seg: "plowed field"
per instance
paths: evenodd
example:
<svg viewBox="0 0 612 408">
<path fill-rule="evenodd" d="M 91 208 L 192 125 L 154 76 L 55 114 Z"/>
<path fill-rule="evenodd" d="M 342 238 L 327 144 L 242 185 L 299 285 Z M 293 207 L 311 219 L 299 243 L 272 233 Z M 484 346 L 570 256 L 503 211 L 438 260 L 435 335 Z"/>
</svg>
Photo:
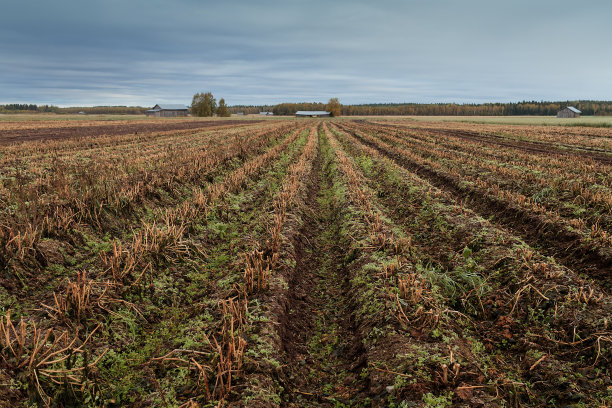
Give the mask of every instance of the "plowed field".
<svg viewBox="0 0 612 408">
<path fill-rule="evenodd" d="M 105 136 L 147 133 L 173 130 L 200 129 L 208 127 L 230 127 L 234 125 L 241 125 L 257 122 L 244 120 L 234 121 L 229 120 L 217 121 L 184 121 L 171 119 L 154 121 L 150 120 L 134 121 L 117 121 L 111 124 L 101 121 L 81 122 L 71 121 L 35 122 L 6 122 L 0 124 L 0 145 L 24 142 L 57 140 L 75 138 L 90 138 L 105 135 Z"/>
<path fill-rule="evenodd" d="M 472 407 L 611 406 L 612 393 L 612 129 L 425 122 L 381 118 L 340 120 L 190 121 L 119 123 L 28 123 L 0 126 L 0 406 L 185 407 L 227 406 L 338 407 Z"/>
</svg>

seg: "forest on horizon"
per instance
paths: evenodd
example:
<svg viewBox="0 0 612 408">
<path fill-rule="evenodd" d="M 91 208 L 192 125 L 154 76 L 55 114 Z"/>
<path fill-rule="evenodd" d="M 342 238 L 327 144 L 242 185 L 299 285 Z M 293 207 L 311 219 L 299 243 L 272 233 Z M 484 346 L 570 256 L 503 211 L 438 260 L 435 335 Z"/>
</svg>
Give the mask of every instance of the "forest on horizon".
<svg viewBox="0 0 612 408">
<path fill-rule="evenodd" d="M 582 115 L 608 116 L 612 115 L 612 101 L 578 100 L 580 101 L 527 101 L 506 103 L 461 104 L 451 103 L 387 103 L 342 105 L 341 112 L 343 116 L 377 115 L 440 116 L 503 116 L 526 115 L 553 116 L 560 110 L 568 106 L 573 106 L 582 111 Z M 0 106 L 0 113 L 42 113 L 75 114 L 81 112 L 88 114 L 142 114 L 151 107 L 117 106 L 73 107 L 60 107 L 49 105 L 23 104 L 6 104 Z M 299 110 L 325 110 L 326 103 L 320 102 L 301 102 L 299 103 L 282 103 L 274 105 L 235 105 L 227 107 L 231 113 L 256 114 L 263 111 L 270 111 L 277 115 L 292 115 Z"/>
</svg>

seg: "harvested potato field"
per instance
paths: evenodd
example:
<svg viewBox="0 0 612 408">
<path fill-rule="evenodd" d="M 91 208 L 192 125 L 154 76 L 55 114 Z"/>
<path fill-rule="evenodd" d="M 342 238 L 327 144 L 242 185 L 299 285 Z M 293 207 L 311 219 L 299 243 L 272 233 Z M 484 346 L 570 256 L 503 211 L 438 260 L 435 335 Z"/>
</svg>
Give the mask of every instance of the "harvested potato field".
<svg viewBox="0 0 612 408">
<path fill-rule="evenodd" d="M 608 406 L 612 405 L 612 129 L 416 121 L 373 117 L 368 119 L 283 119 L 264 121 L 186 121 L 109 123 L 0 123 L 0 406 L 185 407 L 244 406 L 271 407 L 472 407 Z"/>
</svg>

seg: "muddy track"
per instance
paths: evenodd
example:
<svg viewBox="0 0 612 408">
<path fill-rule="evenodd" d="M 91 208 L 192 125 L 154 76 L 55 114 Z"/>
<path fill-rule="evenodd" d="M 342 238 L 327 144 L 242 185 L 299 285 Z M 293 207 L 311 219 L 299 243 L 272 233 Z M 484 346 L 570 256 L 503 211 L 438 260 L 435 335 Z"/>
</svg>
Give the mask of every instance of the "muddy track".
<svg viewBox="0 0 612 408">
<path fill-rule="evenodd" d="M 306 204 L 302 216 L 304 222 L 294 242 L 296 258 L 296 266 L 289 280 L 288 298 L 279 331 L 286 360 L 284 406 L 294 407 L 315 406 L 336 406 L 336 402 L 347 403 L 361 395 L 368 385 L 367 380 L 359 377 L 362 368 L 366 365 L 362 339 L 357 329 L 353 313 L 355 307 L 351 299 L 348 271 L 343 264 L 344 252 L 336 239 L 340 234 L 342 209 L 322 200 L 322 190 L 329 187 L 333 181 L 326 176 L 320 145 L 309 181 Z"/>
<path fill-rule="evenodd" d="M 605 164 L 612 165 L 612 157 L 611 152 L 601 149 L 585 146 L 581 146 L 566 144 L 555 144 L 521 141 L 517 140 L 515 141 L 502 136 L 491 134 L 484 135 L 477 132 L 454 129 L 426 128 L 428 127 L 409 128 L 400 126 L 376 123 L 376 125 L 401 131 L 412 132 L 424 131 L 433 134 L 448 137 L 453 137 L 480 143 L 495 146 L 501 146 L 516 149 L 525 152 L 549 156 L 561 156 L 568 157 L 589 158 L 600 163 Z"/>
<path fill-rule="evenodd" d="M 261 122 L 254 120 L 226 120 L 222 121 L 183 121 L 156 123 L 116 124 L 88 126 L 75 126 L 55 128 L 23 129 L 0 131 L 0 145 L 29 141 L 52 140 L 58 140 L 74 138 L 81 138 L 101 136 L 108 136 L 126 134 L 134 134 L 140 132 L 169 131 L 173 130 L 204 129 L 229 126 L 246 125 Z"/>
<path fill-rule="evenodd" d="M 344 126 L 340 126 L 343 131 L 348 132 L 361 142 L 393 160 L 402 167 L 413 172 L 429 181 L 433 185 L 449 193 L 458 201 L 468 201 L 468 205 L 483 218 L 491 218 L 498 224 L 519 236 L 532 246 L 540 250 L 548 256 L 553 256 L 557 261 L 574 270 L 586 274 L 600 283 L 603 288 L 610 290 L 612 285 L 609 281 L 609 275 L 612 268 L 612 256 L 603 252 L 597 248 L 585 247 L 580 245 L 580 236 L 576 233 L 567 230 L 561 226 L 548 222 L 544 217 L 510 205 L 502 200 L 490 196 L 475 188 L 460 188 L 460 181 L 451 176 L 419 164 L 385 146 L 383 141 L 380 146 L 365 139 L 359 134 Z"/>
</svg>

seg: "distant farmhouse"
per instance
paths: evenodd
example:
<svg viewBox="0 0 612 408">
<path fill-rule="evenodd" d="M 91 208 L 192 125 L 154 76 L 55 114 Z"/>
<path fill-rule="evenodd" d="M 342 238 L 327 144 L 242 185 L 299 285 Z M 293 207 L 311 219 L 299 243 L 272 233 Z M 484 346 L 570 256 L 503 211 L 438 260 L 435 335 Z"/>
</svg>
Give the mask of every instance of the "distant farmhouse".
<svg viewBox="0 0 612 408">
<path fill-rule="evenodd" d="M 263 111 L 258 113 L 262 116 L 272 116 L 273 114 L 273 112 L 269 111 Z"/>
<path fill-rule="evenodd" d="M 188 116 L 188 107 L 184 105 L 176 104 L 165 104 L 161 105 L 157 104 L 150 110 L 146 110 L 146 116 L 165 117 L 173 117 Z"/>
<path fill-rule="evenodd" d="M 329 117 L 331 116 L 331 112 L 323 111 L 297 111 L 295 115 L 297 117 Z"/>
<path fill-rule="evenodd" d="M 557 118 L 579 118 L 582 112 L 574 107 L 572 105 L 561 110 L 557 112 Z"/>
</svg>

